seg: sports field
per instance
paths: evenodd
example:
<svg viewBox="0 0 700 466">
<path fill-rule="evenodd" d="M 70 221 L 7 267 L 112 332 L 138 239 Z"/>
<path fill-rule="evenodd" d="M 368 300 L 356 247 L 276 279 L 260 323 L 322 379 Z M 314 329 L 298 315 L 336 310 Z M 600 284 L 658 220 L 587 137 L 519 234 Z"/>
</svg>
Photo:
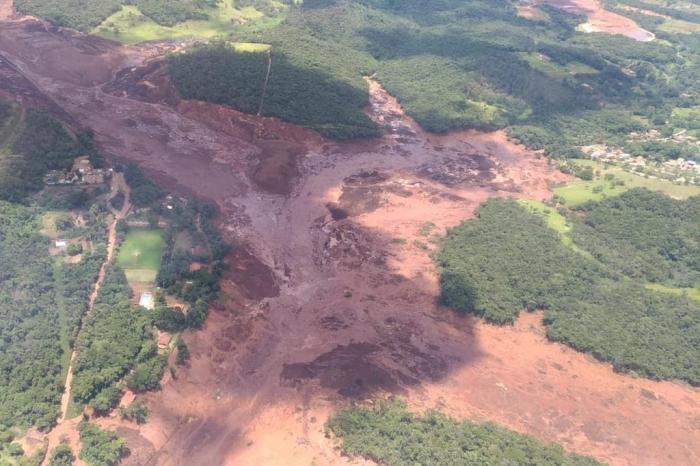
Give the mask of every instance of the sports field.
<svg viewBox="0 0 700 466">
<path fill-rule="evenodd" d="M 127 278 L 130 283 L 153 283 L 160 267 L 161 257 L 163 245 L 163 235 L 161 230 L 157 229 L 131 229 L 128 233 L 123 243 L 120 248 L 117 258 L 117 263 L 123 268 Z"/>
</svg>

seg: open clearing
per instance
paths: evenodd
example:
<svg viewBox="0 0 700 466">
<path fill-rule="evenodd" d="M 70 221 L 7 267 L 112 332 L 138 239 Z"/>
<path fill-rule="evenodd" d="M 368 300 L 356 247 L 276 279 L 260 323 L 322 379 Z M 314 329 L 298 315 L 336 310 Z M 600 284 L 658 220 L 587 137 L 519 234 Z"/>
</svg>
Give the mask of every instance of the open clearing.
<svg viewBox="0 0 700 466">
<path fill-rule="evenodd" d="M 258 118 L 215 105 L 177 100 L 168 94 L 167 82 L 161 82 L 160 94 L 139 94 L 139 65 L 163 52 L 162 46 L 125 47 L 47 29 L 30 20 L 3 23 L 0 28 L 0 51 L 74 118 L 93 129 L 101 149 L 121 160 L 135 162 L 166 186 L 216 201 L 222 210 L 219 226 L 228 239 L 241 245 L 229 258 L 221 301 L 214 304 L 204 330 L 184 334 L 192 355 L 191 364 L 164 379 L 162 391 L 145 396 L 151 414 L 147 425 L 137 426 L 112 417 L 99 420 L 127 439 L 131 453 L 124 461 L 126 466 L 217 465 L 348 465 L 324 434 L 323 423 L 341 405 L 396 393 L 406 398 L 413 409 L 437 408 L 458 419 L 489 420 L 619 466 L 700 464 L 700 394 L 697 389 L 670 382 L 655 382 L 614 373 L 608 365 L 546 339 L 539 314 L 524 313 L 513 327 L 492 327 L 475 319 L 459 317 L 435 304 L 439 286 L 423 225 L 434 224 L 430 234 L 439 234 L 472 215 L 477 206 L 491 196 L 511 196 L 540 201 L 551 197 L 550 184 L 569 180 L 544 158 L 510 142 L 503 133 L 462 132 L 436 136 L 424 133 L 402 114 L 398 102 L 370 80 L 372 119 L 393 129 L 378 140 L 344 143 L 327 142 L 313 132 L 269 118 Z M 260 162 L 283 155 L 286 162 L 259 173 Z M 108 84 L 119 69 L 131 77 L 122 88 Z M 284 193 L 275 193 L 270 179 L 286 183 Z"/>
<path fill-rule="evenodd" d="M 685 294 L 689 298 L 700 302 L 700 284 L 693 288 L 678 288 L 670 287 L 659 284 L 648 284 L 645 286 L 649 289 L 665 293 L 671 293 L 677 295 L 681 295 Z"/>
<path fill-rule="evenodd" d="M 153 283 L 159 270 L 163 245 L 163 234 L 161 230 L 155 229 L 145 229 L 135 228 L 129 230 L 123 243 L 120 247 L 119 253 L 117 259 L 118 264 L 123 268 L 129 282 L 148 283 Z"/>
<path fill-rule="evenodd" d="M 618 195 L 632 188 L 641 187 L 664 193 L 676 199 L 683 199 L 700 194 L 700 186 L 678 184 L 667 180 L 639 175 L 627 171 L 619 167 L 589 160 L 580 160 L 572 159 L 571 161 L 579 165 L 592 167 L 596 174 L 593 181 L 577 180 L 559 186 L 554 189 L 554 193 L 563 199 L 568 207 L 572 207 L 590 200 L 599 200 Z M 616 185 L 605 179 L 606 174 L 614 175 L 615 179 L 624 181 L 624 185 Z"/>
<path fill-rule="evenodd" d="M 217 7 L 213 9 L 208 20 L 191 20 L 183 22 L 171 27 L 161 25 L 142 14 L 136 6 L 128 5 L 124 6 L 117 12 L 103 21 L 98 27 L 93 30 L 93 34 L 128 44 L 134 44 L 148 41 L 167 40 L 197 37 L 202 38 L 211 38 L 225 35 L 231 32 L 234 26 L 263 19 L 265 15 L 251 7 L 246 7 L 239 9 L 234 8 L 231 1 L 218 1 Z M 272 24 L 276 24 L 284 18 L 281 14 L 279 18 L 275 18 Z"/>
</svg>

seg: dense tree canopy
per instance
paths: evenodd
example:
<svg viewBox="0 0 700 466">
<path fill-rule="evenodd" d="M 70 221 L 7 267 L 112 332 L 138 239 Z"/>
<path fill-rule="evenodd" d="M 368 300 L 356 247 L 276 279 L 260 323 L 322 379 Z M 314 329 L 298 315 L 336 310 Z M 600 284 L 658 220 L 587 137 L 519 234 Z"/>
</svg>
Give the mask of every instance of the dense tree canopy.
<svg viewBox="0 0 700 466">
<path fill-rule="evenodd" d="M 593 466 L 601 464 L 591 458 L 567 453 L 559 446 L 543 443 L 524 435 L 516 433 L 489 423 L 457 422 L 437 412 L 430 412 L 418 416 L 407 411 L 405 403 L 397 400 L 388 400 L 380 403 L 378 409 L 369 409 L 353 407 L 341 411 L 328 421 L 327 429 L 342 438 L 342 450 L 349 455 L 359 455 L 388 466 L 411 465 L 460 466 L 475 465 Z"/>
<path fill-rule="evenodd" d="M 666 275 L 687 277 L 697 272 L 695 261 L 697 246 L 688 235 L 697 230 L 697 222 L 670 217 L 663 212 L 669 202 L 673 204 L 669 214 L 679 209 L 697 209 L 698 199 L 681 202 L 643 191 L 633 191 L 621 198 L 604 201 L 597 208 L 589 205 L 591 222 L 586 215 L 575 228 L 577 244 L 594 245 L 602 263 L 566 246 L 557 235 L 537 216 L 510 200 L 490 200 L 480 208 L 475 219 L 466 221 L 449 232 L 438 255 L 441 272 L 441 299 L 444 304 L 465 312 L 473 312 L 492 322 L 509 324 L 523 310 L 544 309 L 548 336 L 612 363 L 619 370 L 634 371 L 649 377 L 663 379 L 682 378 L 693 384 L 700 384 L 700 306 L 684 297 L 653 292 L 633 280 L 640 274 L 631 272 L 632 279 L 624 275 L 628 264 L 650 264 L 658 260 L 660 270 L 669 271 Z M 617 229 L 609 216 L 614 209 L 623 226 L 634 219 L 636 231 Z M 664 219 L 665 227 L 659 235 L 659 217 Z M 669 249 L 676 254 L 675 261 L 669 256 L 663 257 Z M 648 271 L 645 275 L 657 276 L 657 271 Z M 586 241 L 577 242 L 584 235 L 588 236 Z"/>
</svg>

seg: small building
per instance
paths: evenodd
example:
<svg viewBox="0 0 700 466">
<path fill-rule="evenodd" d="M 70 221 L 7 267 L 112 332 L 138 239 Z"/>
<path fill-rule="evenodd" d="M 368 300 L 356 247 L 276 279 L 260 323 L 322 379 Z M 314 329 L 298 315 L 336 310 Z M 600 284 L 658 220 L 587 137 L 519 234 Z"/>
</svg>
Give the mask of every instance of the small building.
<svg viewBox="0 0 700 466">
<path fill-rule="evenodd" d="M 62 249 L 60 250 L 67 249 L 68 244 L 66 240 L 60 240 L 60 239 L 55 241 L 55 247 L 58 249 Z"/>
<path fill-rule="evenodd" d="M 139 305 L 149 310 L 151 310 L 155 308 L 153 294 L 150 292 L 145 292 L 143 293 L 142 293 L 139 301 Z"/>
<path fill-rule="evenodd" d="M 157 341 L 157 345 L 159 349 L 164 350 L 168 348 L 173 337 L 169 334 L 164 332 L 160 332 L 158 336 Z"/>
</svg>

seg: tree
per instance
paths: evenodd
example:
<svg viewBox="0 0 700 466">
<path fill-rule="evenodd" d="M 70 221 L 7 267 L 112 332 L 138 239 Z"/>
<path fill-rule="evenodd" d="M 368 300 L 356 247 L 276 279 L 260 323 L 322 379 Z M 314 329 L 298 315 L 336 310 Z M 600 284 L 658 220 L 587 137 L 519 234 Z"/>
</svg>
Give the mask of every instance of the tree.
<svg viewBox="0 0 700 466">
<path fill-rule="evenodd" d="M 159 389 L 164 370 L 167 365 L 167 356 L 157 356 L 137 365 L 133 372 L 127 380 L 127 386 L 132 390 L 138 392 Z"/>
<path fill-rule="evenodd" d="M 188 347 L 186 343 L 181 336 L 177 341 L 177 354 L 176 363 L 179 365 L 184 365 L 189 361 L 190 357 L 190 353 Z"/>
<path fill-rule="evenodd" d="M 59 444 L 53 451 L 50 458 L 49 466 L 73 466 L 75 458 L 71 449 L 69 445 L 65 444 Z"/>
<path fill-rule="evenodd" d="M 119 460 L 126 452 L 126 445 L 125 441 L 117 436 L 115 432 L 103 430 L 93 424 L 83 421 L 78 426 L 82 446 L 80 452 L 79 457 L 91 466 L 113 466 L 117 464 Z"/>
<path fill-rule="evenodd" d="M 140 425 L 146 423 L 148 415 L 148 410 L 145 404 L 142 400 L 138 399 L 133 402 L 127 407 L 121 409 L 121 415 L 123 419 L 129 420 L 135 422 Z"/>
</svg>

